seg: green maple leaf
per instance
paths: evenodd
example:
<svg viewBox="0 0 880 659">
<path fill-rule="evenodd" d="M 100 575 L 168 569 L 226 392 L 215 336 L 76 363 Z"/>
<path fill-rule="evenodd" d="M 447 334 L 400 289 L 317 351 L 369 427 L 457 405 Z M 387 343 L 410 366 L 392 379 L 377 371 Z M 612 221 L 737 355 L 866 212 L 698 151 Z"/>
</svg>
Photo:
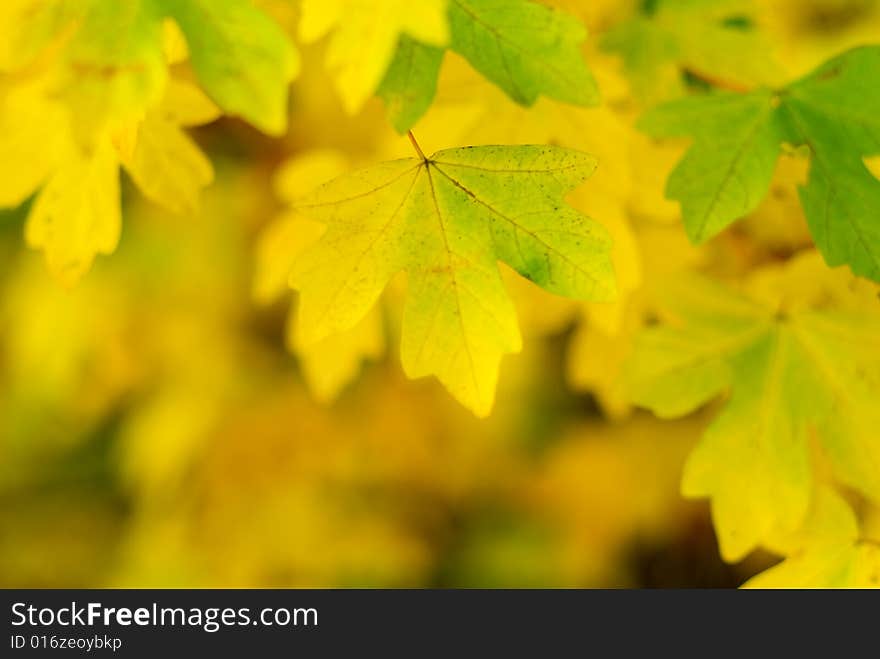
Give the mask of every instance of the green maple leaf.
<svg viewBox="0 0 880 659">
<path fill-rule="evenodd" d="M 584 299 L 607 300 L 615 294 L 609 239 L 603 228 L 565 204 L 562 197 L 586 179 L 595 168 L 595 159 L 579 152 L 550 146 L 485 146 L 441 151 L 429 158 L 411 158 L 384 163 L 331 181 L 297 204 L 297 211 L 328 226 L 323 238 L 295 264 L 290 283 L 300 291 L 299 334 L 304 346 L 354 326 L 371 308 L 393 274 L 406 270 L 409 290 L 404 313 L 401 352 L 404 369 L 411 378 L 436 375 L 452 394 L 479 415 L 487 415 L 492 405 L 501 355 L 520 350 L 521 341 L 514 308 L 505 290 L 498 267 L 498 260 L 555 294 Z"/>
<path fill-rule="evenodd" d="M 386 104 L 389 119 L 398 132 L 405 133 L 427 112 L 435 96 L 444 53 L 443 49 L 421 43 L 414 39 L 405 36 L 401 39 L 391 64 L 377 92 Z"/>
<path fill-rule="evenodd" d="M 598 88 L 580 52 L 587 33 L 579 21 L 562 12 L 528 0 L 449 0 L 449 16 L 451 35 L 450 49 L 465 57 L 473 67 L 519 104 L 530 106 L 542 95 L 564 102 L 584 106 L 595 105 L 599 100 Z M 401 134 L 410 129 L 429 107 L 436 91 L 443 50 L 421 44 L 413 39 L 404 38 L 377 93 L 388 103 L 393 125 Z"/>
<path fill-rule="evenodd" d="M 880 424 L 880 315 L 801 309 L 785 314 L 703 280 L 685 279 L 665 288 L 661 299 L 670 322 L 647 330 L 639 337 L 627 371 L 633 400 L 664 418 L 684 415 L 729 391 L 730 399 L 686 464 L 682 487 L 687 496 L 710 497 L 723 557 L 735 561 L 772 536 L 796 530 L 804 521 L 816 486 L 809 461 L 811 438 L 816 435 L 839 480 L 880 502 L 880 442 L 876 431 Z"/>
<path fill-rule="evenodd" d="M 880 153 L 880 47 L 863 47 L 833 59 L 808 76 L 779 91 L 761 90 L 746 94 L 725 93 L 676 101 L 657 108 L 642 119 L 641 128 L 655 137 L 691 136 L 695 142 L 668 179 L 667 196 L 681 202 L 685 226 L 692 241 L 700 243 L 714 236 L 731 223 L 755 210 L 767 193 L 783 144 L 808 147 L 812 163 L 808 181 L 799 194 L 814 240 L 830 266 L 848 264 L 856 274 L 880 281 L 880 183 L 866 167 L 863 159 Z"/>
<path fill-rule="evenodd" d="M 598 92 L 594 81 L 584 62 L 580 47 L 586 37 L 586 30 L 577 20 L 563 13 L 526 0 L 450 0 L 451 48 L 466 58 L 474 68 L 500 87 L 515 101 L 524 105 L 531 105 L 542 95 L 576 105 L 591 105 L 598 101 Z"/>
<path fill-rule="evenodd" d="M 287 87 L 299 70 L 299 56 L 281 27 L 248 0 L 156 0 L 165 12 L 177 22 L 186 37 L 193 67 L 201 85 L 217 104 L 228 113 L 240 116 L 268 134 L 281 135 L 286 129 L 288 112 Z"/>
</svg>

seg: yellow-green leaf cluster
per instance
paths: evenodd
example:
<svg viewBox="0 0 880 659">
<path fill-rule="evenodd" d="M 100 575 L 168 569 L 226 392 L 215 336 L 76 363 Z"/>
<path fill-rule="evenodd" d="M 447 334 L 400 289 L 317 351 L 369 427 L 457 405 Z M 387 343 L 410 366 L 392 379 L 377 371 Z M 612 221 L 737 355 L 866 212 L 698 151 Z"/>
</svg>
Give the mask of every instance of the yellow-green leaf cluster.
<svg viewBox="0 0 880 659">
<path fill-rule="evenodd" d="M 778 535 L 796 532 L 804 524 L 818 491 L 818 474 L 812 447 L 814 439 L 834 478 L 875 502 L 880 501 L 880 446 L 877 440 L 878 407 L 874 404 L 880 391 L 880 310 L 870 295 L 853 296 L 832 277 L 815 293 L 799 289 L 807 276 L 822 278 L 822 265 L 813 258 L 796 262 L 787 269 L 756 275 L 751 296 L 735 294 L 707 281 L 689 279 L 667 282 L 662 291 L 662 312 L 666 322 L 639 334 L 630 362 L 629 387 L 635 400 L 663 417 L 681 416 L 727 392 L 730 397 L 685 466 L 682 488 L 686 496 L 710 497 L 723 557 L 735 561 Z"/>
<path fill-rule="evenodd" d="M 287 120 L 287 86 L 297 71 L 297 57 L 284 32 L 247 0 L 200 1 L 136 0 L 127 3 L 110 0 L 17 0 L 4 4 L 0 35 L 5 47 L 0 62 L 0 205 L 17 206 L 36 193 L 26 230 L 28 245 L 44 250 L 50 271 L 65 284 L 73 284 L 88 270 L 96 254 L 114 252 L 121 232 L 119 170 L 121 164 L 146 196 L 175 212 L 192 211 L 200 191 L 214 179 L 212 165 L 182 129 L 214 121 L 223 112 L 241 116 L 271 134 L 283 133 Z"/>
</svg>

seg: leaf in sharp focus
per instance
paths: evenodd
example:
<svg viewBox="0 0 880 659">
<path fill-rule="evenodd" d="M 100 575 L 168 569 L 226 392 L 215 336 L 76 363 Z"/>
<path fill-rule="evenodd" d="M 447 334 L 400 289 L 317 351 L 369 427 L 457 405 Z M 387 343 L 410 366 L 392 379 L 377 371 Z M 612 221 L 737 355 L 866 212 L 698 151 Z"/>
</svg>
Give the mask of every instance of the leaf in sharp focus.
<svg viewBox="0 0 880 659">
<path fill-rule="evenodd" d="M 599 93 L 594 79 L 585 63 L 581 48 L 587 34 L 580 22 L 564 13 L 528 0 L 450 0 L 449 13 L 452 36 L 451 48 L 466 58 L 474 68 L 500 87 L 515 101 L 524 105 L 532 105 L 541 94 L 565 102 L 584 106 L 597 105 Z"/>
<path fill-rule="evenodd" d="M 442 80 L 443 92 L 419 127 L 419 135 L 431 135 L 434 140 L 473 144 L 560 144 L 594 154 L 601 163 L 589 184 L 572 193 L 568 202 L 584 214 L 593 217 L 605 227 L 612 239 L 618 297 L 615 302 L 583 305 L 589 323 L 613 334 L 620 323 L 627 298 L 641 283 L 641 257 L 626 209 L 633 187 L 626 147 L 634 133 L 630 124 L 606 107 L 586 108 L 556 102 L 542 98 L 529 108 L 510 102 L 502 90 L 483 77 L 453 52 L 444 65 Z M 544 314 L 545 304 L 536 304 L 531 294 L 521 301 L 514 296 L 526 336 L 533 330 L 546 331 L 553 325 L 555 313 Z M 604 79 L 615 80 L 611 72 L 600 59 L 596 73 Z M 534 291 L 536 295 L 547 297 L 544 292 Z"/>
<path fill-rule="evenodd" d="M 449 44 L 449 21 L 447 15 L 447 0 L 331 0 L 304 0 L 301 8 L 300 37 L 306 42 L 311 42 L 333 32 L 326 55 L 328 67 L 335 80 L 345 108 L 351 113 L 357 112 L 376 91 L 393 62 L 401 37 L 410 37 L 427 46 L 442 48 Z M 425 81 L 418 79 L 420 86 Z"/>
<path fill-rule="evenodd" d="M 714 236 L 731 223 L 757 208 L 770 186 L 784 133 L 773 103 L 773 94 L 768 91 L 744 95 L 726 93 L 707 97 L 689 98 L 667 104 L 645 115 L 639 124 L 641 128 L 654 137 L 693 136 L 694 143 L 669 177 L 666 190 L 667 196 L 680 202 L 685 227 L 692 242 L 701 243 Z"/>
<path fill-rule="evenodd" d="M 72 285 L 89 269 L 96 253 L 108 254 L 114 251 L 118 242 L 121 227 L 118 161 L 115 151 L 109 140 L 100 140 L 91 154 L 76 154 L 67 159 L 53 175 L 36 198 L 26 223 L 26 241 L 30 247 L 43 249 L 50 272 L 64 285 Z"/>
<path fill-rule="evenodd" d="M 427 160 L 409 159 L 387 162 L 334 180 L 301 201 L 296 210 L 327 225 L 327 232 L 312 250 L 306 252 L 294 268 L 290 283 L 300 291 L 299 336 L 305 346 L 352 327 L 369 311 L 393 274 L 404 269 L 408 275 L 408 292 L 403 321 L 401 354 L 404 368 L 411 378 L 435 374 L 453 395 L 480 416 L 490 412 L 501 356 L 520 349 L 520 337 L 512 304 L 502 283 L 497 263 L 501 259 L 525 277 L 554 293 L 584 299 L 609 299 L 615 292 L 610 256 L 610 243 L 603 229 L 562 202 L 565 194 L 586 179 L 596 166 L 592 156 L 557 147 L 527 146 L 485 146 L 441 151 Z"/>
<path fill-rule="evenodd" d="M 277 23 L 247 0 L 157 0 L 180 27 L 186 38 L 192 64 L 201 85 L 215 102 L 228 113 L 240 116 L 267 134 L 280 135 L 286 131 L 288 110 L 288 86 L 299 71 L 299 56 L 291 41 Z"/>
<path fill-rule="evenodd" d="M 385 102 L 391 123 L 399 133 L 403 134 L 410 130 L 429 108 L 435 96 L 438 78 L 443 59 L 444 50 L 423 44 L 403 35 L 392 62 L 378 89 L 378 94 Z"/>
</svg>

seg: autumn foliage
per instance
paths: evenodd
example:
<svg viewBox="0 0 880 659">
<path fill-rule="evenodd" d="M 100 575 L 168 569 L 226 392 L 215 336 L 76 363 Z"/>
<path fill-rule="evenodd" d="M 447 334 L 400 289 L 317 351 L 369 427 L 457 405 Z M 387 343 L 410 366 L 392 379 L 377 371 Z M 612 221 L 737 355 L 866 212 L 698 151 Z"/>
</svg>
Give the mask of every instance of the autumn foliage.
<svg viewBox="0 0 880 659">
<path fill-rule="evenodd" d="M 878 587 L 880 571 L 880 0 L 6 0 L 0 6 L 0 424 L 2 515 L 0 584 L 16 585 L 733 586 Z"/>
</svg>

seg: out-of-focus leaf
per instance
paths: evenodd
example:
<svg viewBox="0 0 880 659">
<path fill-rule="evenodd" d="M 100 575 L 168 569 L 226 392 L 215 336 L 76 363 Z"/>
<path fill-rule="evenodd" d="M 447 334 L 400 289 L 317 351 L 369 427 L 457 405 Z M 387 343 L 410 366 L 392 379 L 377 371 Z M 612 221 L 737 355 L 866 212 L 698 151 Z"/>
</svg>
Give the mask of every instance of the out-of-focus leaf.
<svg viewBox="0 0 880 659">
<path fill-rule="evenodd" d="M 530 106 L 542 95 L 577 105 L 595 105 L 598 101 L 598 90 L 579 47 L 586 37 L 586 32 L 580 23 L 566 14 L 528 0 L 511 0 L 502 4 L 492 0 L 450 0 L 451 48 L 462 55 L 481 73 L 504 90 L 516 102 Z"/>
<path fill-rule="evenodd" d="M 814 429 L 838 479 L 880 501 L 880 445 L 874 440 L 879 411 L 873 401 L 880 392 L 880 313 L 855 314 L 833 309 L 816 310 L 777 299 L 774 306 L 764 306 L 706 283 L 685 280 L 665 289 L 667 324 L 643 331 L 630 361 L 630 388 L 636 401 L 663 416 L 681 416 L 730 389 L 731 399 L 690 458 L 683 477 L 683 492 L 690 497 L 710 497 L 723 557 L 736 561 L 756 546 L 781 533 L 793 532 L 803 523 L 816 485 L 809 460 L 809 440 Z"/>
<path fill-rule="evenodd" d="M 422 44 L 406 36 L 403 36 L 392 61 L 378 89 L 378 95 L 384 100 L 391 123 L 399 133 L 406 133 L 429 108 L 435 96 L 438 78 L 443 59 L 443 49 Z"/>
<path fill-rule="evenodd" d="M 219 111 L 196 87 L 180 81 L 172 81 L 168 88 L 164 102 L 133 128 L 135 143 L 129 154 L 122 148 L 122 163 L 144 195 L 176 213 L 192 212 L 197 207 L 200 191 L 213 181 L 213 168 L 210 161 L 184 132 L 181 127 L 211 122 L 219 116 Z"/>
<path fill-rule="evenodd" d="M 755 23 L 756 8 L 751 0 L 661 0 L 652 3 L 650 16 L 639 15 L 612 27 L 603 37 L 602 44 L 605 49 L 619 55 L 633 84 L 635 94 L 649 103 L 676 97 L 684 91 L 684 74 L 691 74 L 727 85 L 751 87 L 760 84 L 773 84 L 780 73 L 768 40 Z"/>
<path fill-rule="evenodd" d="M 250 0 L 155 0 L 179 25 L 186 38 L 192 63 L 200 83 L 215 102 L 229 114 L 239 115 L 265 132 L 274 135 L 280 135 L 286 131 L 288 111 L 288 86 L 299 70 L 299 56 L 286 34 L 271 18 L 253 6 Z"/>
<path fill-rule="evenodd" d="M 816 499 L 802 529 L 786 538 L 781 538 L 774 544 L 773 549 L 787 556 L 783 562 L 749 580 L 744 586 L 750 588 L 880 588 L 880 547 L 875 542 L 860 538 L 858 521 L 848 504 L 830 488 L 823 488 L 817 491 Z"/>
<path fill-rule="evenodd" d="M 336 80 L 338 89 L 347 110 L 353 114 L 374 94 L 388 71 L 399 43 L 406 49 L 409 42 L 400 38 L 408 37 L 429 46 L 445 47 L 449 39 L 449 22 L 447 16 L 447 0 L 421 0 L 415 3 L 404 0 L 304 0 L 299 35 L 305 42 L 312 42 L 332 32 L 326 58 L 328 68 Z M 430 67 L 426 70 L 418 69 L 415 77 L 403 77 L 410 82 L 430 86 L 423 76 L 430 74 Z M 392 87 L 402 82 L 394 71 Z"/>
<path fill-rule="evenodd" d="M 26 239 L 29 246 L 43 250 L 49 270 L 65 285 L 71 286 L 89 269 L 96 254 L 108 254 L 116 250 L 121 228 L 118 156 L 108 139 L 98 144 L 91 154 L 71 153 L 49 180 L 36 199 L 27 220 Z"/>
</svg>

